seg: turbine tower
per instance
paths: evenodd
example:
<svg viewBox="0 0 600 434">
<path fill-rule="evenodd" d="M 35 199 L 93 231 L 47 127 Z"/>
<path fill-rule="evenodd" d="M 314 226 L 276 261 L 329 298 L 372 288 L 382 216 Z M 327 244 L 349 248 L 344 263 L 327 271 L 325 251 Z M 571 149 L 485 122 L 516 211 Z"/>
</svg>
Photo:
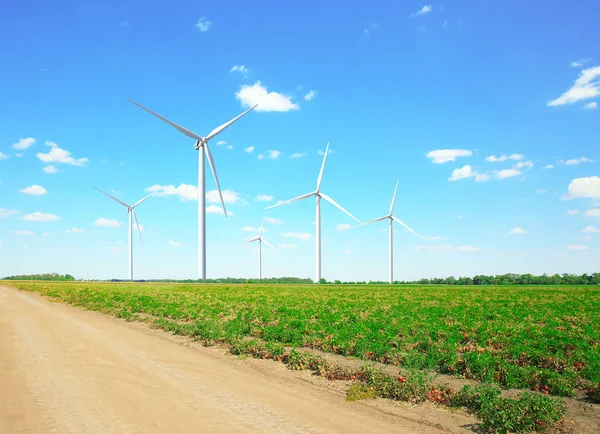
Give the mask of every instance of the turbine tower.
<svg viewBox="0 0 600 434">
<path fill-rule="evenodd" d="M 258 241 L 258 251 L 259 263 L 258 261 L 259 269 L 259 279 L 262 279 L 262 242 L 263 242 L 272 248 L 279 253 L 279 251 L 261 236 L 263 231 L 265 218 L 263 218 L 261 226 L 259 230 L 258 236 L 245 242 L 248 243 Z"/>
<path fill-rule="evenodd" d="M 122 201 L 99 189 L 95 187 L 92 187 L 95 189 L 109 197 L 127 208 L 129 228 L 128 245 L 129 243 L 129 280 L 133 280 L 133 256 L 132 233 L 132 215 L 135 221 L 138 231 L 140 238 L 140 242 L 143 244 L 141 233 L 137 218 L 135 211 L 135 208 L 148 198 L 155 193 L 152 193 L 141 199 L 131 206 Z"/>
<path fill-rule="evenodd" d="M 205 179 L 205 164 L 204 162 L 205 154 L 214 177 L 222 205 L 225 217 L 228 217 L 219 183 L 213 158 L 208 146 L 208 142 L 232 124 L 257 106 L 255 105 L 229 121 L 214 129 L 205 137 L 199 135 L 173 122 L 128 98 L 126 99 L 146 111 L 164 121 L 188 137 L 196 140 L 195 149 L 199 151 L 198 174 L 198 277 L 203 280 L 206 279 L 206 202 Z"/>
<path fill-rule="evenodd" d="M 329 147 L 329 142 L 327 145 L 322 165 L 317 181 L 316 190 L 312 192 L 280 203 L 266 208 L 266 210 L 278 206 L 291 203 L 300 200 L 308 198 L 312 196 L 316 197 L 316 284 L 321 280 L 321 226 L 320 199 L 322 198 L 329 202 L 359 223 L 361 223 L 359 220 L 342 207 L 330 197 L 321 191 L 320 188 L 324 169 Z"/>
<path fill-rule="evenodd" d="M 398 181 L 397 181 L 392 200 L 390 207 L 389 214 L 384 216 L 361 224 L 355 227 L 365 226 L 372 223 L 384 220 L 389 220 L 389 283 L 393 285 L 393 220 L 400 224 L 420 238 L 423 239 L 420 235 L 408 226 L 402 221 L 393 215 L 393 211 L 398 185 Z"/>
</svg>

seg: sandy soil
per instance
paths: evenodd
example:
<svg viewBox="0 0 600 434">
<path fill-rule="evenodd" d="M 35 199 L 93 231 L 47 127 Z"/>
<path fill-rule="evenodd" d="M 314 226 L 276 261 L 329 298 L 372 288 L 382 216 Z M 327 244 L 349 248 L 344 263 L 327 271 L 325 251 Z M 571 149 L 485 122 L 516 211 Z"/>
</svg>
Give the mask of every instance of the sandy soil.
<svg viewBox="0 0 600 434">
<path fill-rule="evenodd" d="M 410 407 L 381 400 L 346 402 L 344 382 L 329 382 L 305 372 L 288 371 L 281 363 L 258 360 L 239 360 L 215 348 L 205 348 L 140 324 L 128 323 L 103 315 L 48 301 L 36 294 L 0 287 L 0 433 L 32 432 L 75 433 L 198 433 L 202 432 L 353 433 L 417 433 L 464 432 L 475 420 L 464 414 L 448 412 L 433 406 Z"/>
</svg>

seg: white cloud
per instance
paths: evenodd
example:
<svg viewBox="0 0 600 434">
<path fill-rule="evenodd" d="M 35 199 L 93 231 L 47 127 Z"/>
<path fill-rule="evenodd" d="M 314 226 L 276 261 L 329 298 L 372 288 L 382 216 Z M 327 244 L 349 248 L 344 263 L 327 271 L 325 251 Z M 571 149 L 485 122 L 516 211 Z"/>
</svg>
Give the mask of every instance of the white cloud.
<svg viewBox="0 0 600 434">
<path fill-rule="evenodd" d="M 221 146 L 227 144 L 227 141 L 223 140 L 221 140 L 216 143 L 217 146 Z"/>
<path fill-rule="evenodd" d="M 486 182 L 490 180 L 491 178 L 492 177 L 488 174 L 486 173 L 483 174 L 475 172 L 475 182 Z"/>
<path fill-rule="evenodd" d="M 514 154 L 508 155 L 502 155 L 498 157 L 494 155 L 489 155 L 491 156 L 486 157 L 486 161 L 491 162 L 503 162 L 508 160 L 512 160 L 519 161 L 523 159 L 525 155 L 515 153 Z"/>
<path fill-rule="evenodd" d="M 525 161 L 523 162 L 519 162 L 514 165 L 513 164 L 513 168 L 518 169 L 524 168 L 531 169 L 534 165 L 535 164 L 531 161 Z"/>
<path fill-rule="evenodd" d="M 0 160 L 4 160 L 8 159 L 8 156 L 5 154 L 1 152 L 0 153 Z"/>
<path fill-rule="evenodd" d="M 212 22 L 210 21 L 205 17 L 201 17 L 194 26 L 202 32 L 207 32 L 212 26 Z"/>
<path fill-rule="evenodd" d="M 303 241 L 308 241 L 312 236 L 312 235 L 308 233 L 292 232 L 285 232 L 287 233 L 282 233 L 281 236 L 285 238 L 295 238 L 299 239 Z"/>
<path fill-rule="evenodd" d="M 514 228 L 507 233 L 513 235 L 527 234 L 528 232 L 522 228 L 518 227 L 516 227 Z"/>
<path fill-rule="evenodd" d="M 243 150 L 247 153 L 252 153 L 254 151 L 255 147 L 254 146 L 250 146 L 246 148 Z"/>
<path fill-rule="evenodd" d="M 426 154 L 426 157 L 432 159 L 432 162 L 438 164 L 454 161 L 459 157 L 469 157 L 472 155 L 472 151 L 463 149 L 441 149 L 437 150 L 431 151 Z"/>
<path fill-rule="evenodd" d="M 20 158 L 21 157 L 25 156 L 24 155 L 24 153 L 16 153 L 15 155 Z"/>
<path fill-rule="evenodd" d="M 427 13 L 431 12 L 432 8 L 432 6 L 430 5 L 424 5 L 420 10 L 416 12 L 411 14 L 413 16 L 419 16 L 427 14 Z"/>
<path fill-rule="evenodd" d="M 281 152 L 277 150 L 268 150 L 266 155 L 260 154 L 259 153 L 258 158 L 259 160 L 270 159 L 276 159 L 280 156 Z"/>
<path fill-rule="evenodd" d="M 345 254 L 350 254 L 353 252 L 349 249 L 346 249 L 345 252 Z"/>
<path fill-rule="evenodd" d="M 197 200 L 198 196 L 198 190 L 196 186 L 181 183 L 177 188 L 173 185 L 168 185 L 162 186 L 157 184 L 151 187 L 144 189 L 149 192 L 154 192 L 156 196 L 178 196 L 182 201 L 186 201 Z"/>
<path fill-rule="evenodd" d="M 545 169 L 552 169 L 555 167 L 551 164 L 547 164 L 547 165 L 541 168 Z"/>
<path fill-rule="evenodd" d="M 587 250 L 588 248 L 587 246 L 583 245 L 568 245 L 565 247 L 569 250 L 579 250 L 579 251 L 583 250 Z"/>
<path fill-rule="evenodd" d="M 566 165 L 575 165 L 587 162 L 591 163 L 595 161 L 585 157 L 581 157 L 579 158 L 564 160 L 560 160 L 559 163 Z"/>
<path fill-rule="evenodd" d="M 519 176 L 519 175 L 523 173 L 519 170 L 515 169 L 504 169 L 497 172 L 496 173 L 496 177 L 501 180 L 507 178 Z"/>
<path fill-rule="evenodd" d="M 579 213 L 579 210 L 575 209 L 571 210 L 570 210 L 566 212 L 566 215 L 575 215 Z"/>
<path fill-rule="evenodd" d="M 317 152 L 318 155 L 323 156 L 325 155 L 325 150 L 323 150 L 319 149 Z M 330 155 L 334 153 L 334 150 L 330 148 L 329 147 L 328 154 L 329 155 Z"/>
<path fill-rule="evenodd" d="M 229 150 L 233 149 L 233 146 L 232 145 L 228 145 L 227 148 L 227 150 Z"/>
<path fill-rule="evenodd" d="M 307 153 L 303 153 L 297 152 L 298 153 L 293 153 L 290 157 L 290 158 L 295 159 L 304 157 L 308 154 Z"/>
<path fill-rule="evenodd" d="M 423 239 L 430 241 L 435 241 L 446 240 L 447 238 L 448 237 L 436 236 L 424 236 Z"/>
<path fill-rule="evenodd" d="M 19 213 L 19 211 L 15 210 L 11 210 L 4 208 L 0 208 L 0 217 L 7 217 L 11 215 L 14 215 Z"/>
<path fill-rule="evenodd" d="M 238 193 L 232 190 L 226 189 L 228 190 L 222 190 L 223 201 L 227 204 L 235 204 L 240 198 Z M 211 190 L 206 193 L 206 200 L 210 203 L 221 203 L 220 197 L 217 189 Z"/>
<path fill-rule="evenodd" d="M 42 169 L 45 173 L 50 174 L 54 174 L 58 172 L 58 168 L 57 170 L 56 167 L 52 165 L 48 165 Z"/>
<path fill-rule="evenodd" d="M 581 71 L 573 86 L 559 97 L 546 103 L 549 106 L 557 106 L 574 103 L 586 99 L 592 98 L 600 95 L 600 80 L 595 80 L 600 74 L 600 66 L 596 66 Z"/>
<path fill-rule="evenodd" d="M 597 228 L 592 226 L 588 226 L 582 230 L 582 232 L 587 233 L 595 233 L 600 232 L 600 229 Z"/>
<path fill-rule="evenodd" d="M 588 59 L 582 59 L 575 61 L 571 62 L 571 67 L 580 67 L 582 66 L 590 60 Z"/>
<path fill-rule="evenodd" d="M 230 70 L 229 72 L 231 73 L 236 72 L 240 74 L 241 76 L 246 77 L 249 75 L 250 71 L 250 69 L 243 65 L 234 65 Z"/>
<path fill-rule="evenodd" d="M 275 218 L 268 217 L 267 216 L 266 221 L 272 224 L 283 224 L 284 222 L 285 221 Z"/>
<path fill-rule="evenodd" d="M 461 168 L 457 169 L 454 169 L 450 178 L 447 179 L 450 181 L 456 181 L 458 180 L 476 176 L 477 174 L 478 173 L 473 171 L 471 166 L 470 165 L 466 165 Z"/>
<path fill-rule="evenodd" d="M 26 230 L 18 230 L 14 231 L 11 231 L 12 234 L 16 236 L 33 236 L 34 234 L 34 232 Z"/>
<path fill-rule="evenodd" d="M 458 246 L 457 249 L 458 251 L 465 252 L 474 252 L 481 251 L 481 249 L 476 247 L 470 246 Z"/>
<path fill-rule="evenodd" d="M 263 86 L 259 80 L 254 85 L 242 85 L 239 91 L 235 93 L 236 98 L 241 101 L 242 106 L 249 107 L 259 104 L 255 110 L 268 112 L 272 111 L 285 112 L 292 110 L 297 110 L 301 107 L 291 101 L 291 96 L 276 92 L 268 92 L 266 86 Z"/>
<path fill-rule="evenodd" d="M 177 247 L 181 246 L 181 243 L 173 240 L 169 240 L 168 243 L 172 246 Z"/>
<path fill-rule="evenodd" d="M 590 102 L 584 105 L 584 108 L 587 109 L 594 110 L 592 109 L 597 109 L 598 105 L 598 103 L 594 101 L 595 102 Z"/>
<path fill-rule="evenodd" d="M 547 190 L 545 189 L 540 189 L 536 190 L 536 193 L 539 194 L 543 194 L 547 193 Z"/>
<path fill-rule="evenodd" d="M 13 148 L 17 150 L 25 150 L 32 146 L 36 142 L 35 138 L 28 137 L 30 138 L 22 138 L 16 143 L 12 145 L 12 149 Z"/>
<path fill-rule="evenodd" d="M 98 227 L 117 228 L 121 226 L 121 225 L 118 221 L 114 220 L 110 220 L 103 218 L 98 218 L 93 224 Z"/>
<path fill-rule="evenodd" d="M 280 246 L 278 247 L 282 248 L 286 248 L 288 249 L 295 248 L 298 246 L 295 244 L 287 244 L 283 243 L 278 245 Z"/>
<path fill-rule="evenodd" d="M 87 158 L 80 158 L 76 159 L 72 157 L 70 152 L 66 150 L 59 148 L 56 143 L 48 140 L 46 140 L 46 145 L 52 148 L 49 153 L 37 153 L 35 156 L 43 162 L 48 163 L 60 163 L 67 164 L 75 166 L 83 166 L 90 160 Z"/>
<path fill-rule="evenodd" d="M 68 229 L 64 232 L 69 233 L 83 233 L 84 231 L 84 229 L 74 228 L 70 228 L 72 229 Z"/>
<path fill-rule="evenodd" d="M 258 194 L 256 197 L 256 200 L 259 201 L 264 201 L 268 202 L 272 201 L 274 197 L 269 195 L 262 194 Z"/>
<path fill-rule="evenodd" d="M 352 228 L 352 225 L 343 223 L 344 224 L 338 224 L 337 226 L 337 230 L 339 231 L 343 231 Z"/>
<path fill-rule="evenodd" d="M 19 190 L 19 192 L 30 195 L 43 195 L 47 194 L 47 190 L 43 187 L 38 185 L 32 185 L 30 186 Z"/>
<path fill-rule="evenodd" d="M 579 197 L 584 198 L 600 199 L 600 177 L 596 176 L 592 176 L 588 177 L 577 178 L 572 180 L 568 187 L 568 196 L 571 198 Z"/>
<path fill-rule="evenodd" d="M 307 102 L 312 100 L 315 96 L 316 95 L 316 91 L 315 90 L 311 90 L 306 94 L 305 94 L 304 98 Z"/>
<path fill-rule="evenodd" d="M 36 212 L 28 214 L 27 214 L 22 217 L 22 220 L 31 221 L 35 221 L 42 222 L 58 220 L 60 218 L 59 217 L 53 214 L 47 213 Z"/>
<path fill-rule="evenodd" d="M 600 217 L 600 208 L 596 208 L 588 210 L 583 214 L 587 217 Z"/>
<path fill-rule="evenodd" d="M 209 213 L 219 214 L 224 215 L 224 212 L 222 207 L 215 205 L 210 205 L 206 207 L 206 212 Z M 229 211 L 227 212 L 228 216 L 233 216 L 234 214 L 233 212 Z"/>
</svg>

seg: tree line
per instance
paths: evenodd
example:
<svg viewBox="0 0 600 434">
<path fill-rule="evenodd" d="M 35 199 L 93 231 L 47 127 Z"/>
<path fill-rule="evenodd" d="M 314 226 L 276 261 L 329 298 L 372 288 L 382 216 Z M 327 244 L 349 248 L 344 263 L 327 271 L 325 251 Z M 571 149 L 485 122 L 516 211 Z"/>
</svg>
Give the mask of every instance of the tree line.
<svg viewBox="0 0 600 434">
<path fill-rule="evenodd" d="M 1 280 L 36 280 L 57 281 L 75 281 L 75 279 L 72 275 L 68 274 L 63 275 L 56 273 L 47 273 L 43 274 L 18 275 L 5 277 Z"/>
</svg>

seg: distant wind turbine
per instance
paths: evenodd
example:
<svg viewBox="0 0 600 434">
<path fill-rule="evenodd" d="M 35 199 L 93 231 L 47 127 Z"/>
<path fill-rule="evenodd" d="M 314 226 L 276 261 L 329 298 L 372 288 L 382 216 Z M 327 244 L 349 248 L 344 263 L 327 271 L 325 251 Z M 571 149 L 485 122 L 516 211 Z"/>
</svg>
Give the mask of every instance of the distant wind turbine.
<svg viewBox="0 0 600 434">
<path fill-rule="evenodd" d="M 393 282 L 393 220 L 400 224 L 420 238 L 423 239 L 420 235 L 408 226 L 402 221 L 393 215 L 393 211 L 398 185 L 398 181 L 397 181 L 392 200 L 390 207 L 389 214 L 384 216 L 361 224 L 355 227 L 365 226 L 372 223 L 388 219 L 389 221 L 389 283 L 392 284 Z"/>
<path fill-rule="evenodd" d="M 198 275 L 199 279 L 206 279 L 206 203 L 204 154 L 206 154 L 219 194 L 225 217 L 228 217 L 219 183 L 213 158 L 208 145 L 209 140 L 216 136 L 232 124 L 257 106 L 255 105 L 229 121 L 214 129 L 205 137 L 199 135 L 173 122 L 128 98 L 127 100 L 169 124 L 186 136 L 196 140 L 195 149 L 199 151 L 198 188 Z M 202 151 L 203 147 L 204 153 Z"/>
<path fill-rule="evenodd" d="M 143 244 L 141 233 L 136 214 L 134 209 L 144 201 L 155 193 L 151 193 L 137 202 L 131 206 L 122 201 L 99 189 L 95 187 L 92 187 L 95 189 L 109 197 L 127 208 L 129 227 L 129 280 L 133 280 L 133 257 L 132 234 L 132 215 L 135 221 L 140 238 L 140 242 Z"/>
<path fill-rule="evenodd" d="M 262 237 L 262 233 L 263 231 L 265 218 L 263 218 L 261 226 L 259 230 L 259 232 L 258 236 L 247 241 L 245 242 L 248 243 L 258 241 L 258 245 L 259 267 L 259 279 L 262 279 L 262 242 L 263 242 L 272 248 L 279 253 L 279 251 L 267 241 L 263 238 Z"/>
<path fill-rule="evenodd" d="M 329 143 L 327 143 L 323 161 L 317 181 L 316 190 L 312 192 L 277 204 L 264 209 L 269 209 L 278 206 L 291 203 L 300 200 L 308 198 L 312 196 L 316 197 L 316 284 L 321 280 L 321 226 L 320 203 L 320 199 L 323 198 L 342 211 L 359 223 L 362 223 L 330 197 L 322 192 L 320 189 L 324 169 L 329 147 Z"/>
</svg>

